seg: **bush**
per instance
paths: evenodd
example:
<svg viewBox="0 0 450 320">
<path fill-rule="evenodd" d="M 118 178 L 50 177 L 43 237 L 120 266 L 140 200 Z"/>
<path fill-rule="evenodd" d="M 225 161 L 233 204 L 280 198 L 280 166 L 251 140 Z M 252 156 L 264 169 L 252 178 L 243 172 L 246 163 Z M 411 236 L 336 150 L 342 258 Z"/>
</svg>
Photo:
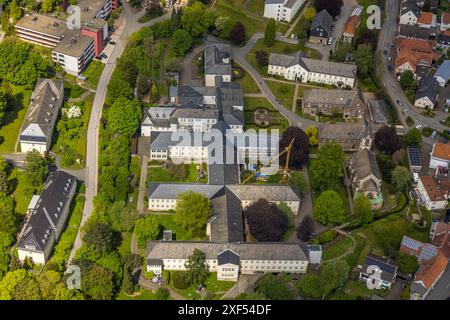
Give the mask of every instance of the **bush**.
<svg viewBox="0 0 450 320">
<path fill-rule="evenodd" d="M 190 285 L 188 277 L 186 272 L 176 271 L 174 272 L 173 272 L 171 276 L 172 284 L 175 288 L 182 290 L 187 289 Z"/>
<path fill-rule="evenodd" d="M 333 229 L 331 229 L 323 232 L 319 237 L 319 242 L 320 244 L 324 244 L 329 242 L 335 239 L 337 235 L 337 231 Z"/>
<path fill-rule="evenodd" d="M 163 288 L 158 288 L 155 293 L 156 299 L 159 300 L 168 300 L 170 296 L 169 291 L 167 289 Z"/>
<path fill-rule="evenodd" d="M 433 131 L 433 129 L 429 127 L 424 127 L 422 130 L 422 135 L 426 137 L 430 137 Z"/>
</svg>

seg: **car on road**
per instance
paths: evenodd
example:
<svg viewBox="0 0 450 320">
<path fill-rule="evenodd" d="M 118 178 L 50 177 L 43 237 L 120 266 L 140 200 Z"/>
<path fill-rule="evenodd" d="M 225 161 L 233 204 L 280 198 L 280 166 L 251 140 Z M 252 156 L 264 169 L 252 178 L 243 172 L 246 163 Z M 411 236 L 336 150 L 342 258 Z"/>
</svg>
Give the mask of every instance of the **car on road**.
<svg viewBox="0 0 450 320">
<path fill-rule="evenodd" d="M 98 57 L 101 59 L 106 59 L 108 56 L 104 53 L 103 53 Z"/>
<path fill-rule="evenodd" d="M 419 123 L 416 127 L 416 129 L 420 130 L 422 127 L 421 123 L 420 125 Z"/>
<path fill-rule="evenodd" d="M 116 45 L 116 42 L 114 41 L 110 41 L 109 44 L 114 45 Z"/>
<path fill-rule="evenodd" d="M 398 98 L 397 100 L 397 104 L 400 106 L 404 105 L 403 104 Z"/>
<path fill-rule="evenodd" d="M 387 56 L 388 55 L 388 51 L 386 50 L 384 50 L 383 53 L 384 56 Z"/>
<path fill-rule="evenodd" d="M 392 71 L 393 70 L 392 65 L 388 65 L 387 69 L 389 70 L 387 71 Z"/>
<path fill-rule="evenodd" d="M 330 37 L 328 40 L 328 45 L 331 45 L 333 41 L 333 37 Z"/>
</svg>

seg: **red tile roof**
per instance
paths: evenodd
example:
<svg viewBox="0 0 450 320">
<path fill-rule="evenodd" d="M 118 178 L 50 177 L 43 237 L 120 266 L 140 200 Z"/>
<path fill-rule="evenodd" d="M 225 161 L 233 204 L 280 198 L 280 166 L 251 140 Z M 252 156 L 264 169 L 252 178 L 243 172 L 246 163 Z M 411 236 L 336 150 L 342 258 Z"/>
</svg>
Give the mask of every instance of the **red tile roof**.
<svg viewBox="0 0 450 320">
<path fill-rule="evenodd" d="M 417 21 L 417 23 L 421 24 L 425 24 L 430 25 L 432 24 L 433 17 L 433 13 L 429 12 L 427 12 L 423 11 L 420 15 Z"/>
<path fill-rule="evenodd" d="M 360 17 L 358 16 L 351 16 L 348 20 L 345 27 L 344 32 L 344 34 L 355 35 L 357 29 L 360 23 Z"/>
<path fill-rule="evenodd" d="M 450 160 L 450 144 L 446 144 L 438 142 L 436 142 L 433 149 L 432 156 L 438 158 L 446 160 Z"/>
</svg>

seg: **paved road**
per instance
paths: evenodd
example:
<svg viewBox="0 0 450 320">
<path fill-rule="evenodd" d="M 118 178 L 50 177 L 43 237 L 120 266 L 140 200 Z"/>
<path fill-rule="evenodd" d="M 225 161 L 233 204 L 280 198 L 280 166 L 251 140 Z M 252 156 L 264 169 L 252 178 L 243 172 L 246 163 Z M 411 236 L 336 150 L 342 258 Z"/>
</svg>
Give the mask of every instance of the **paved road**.
<svg viewBox="0 0 450 320">
<path fill-rule="evenodd" d="M 293 112 L 285 108 L 276 98 L 266 84 L 262 76 L 247 62 L 246 57 L 251 48 L 255 45 L 256 41 L 264 37 L 264 33 L 256 32 L 243 48 L 231 44 L 231 50 L 233 59 L 245 69 L 253 77 L 261 91 L 276 109 L 288 120 L 291 125 L 298 126 L 304 129 L 312 125 L 318 127 L 322 127 L 323 123 L 316 122 L 299 116 Z M 212 42 L 220 42 L 218 39 L 208 34 L 205 41 Z"/>
<path fill-rule="evenodd" d="M 86 179 L 85 181 L 86 187 L 84 209 L 80 227 L 82 227 L 93 211 L 93 201 L 98 189 L 98 150 L 99 124 L 106 95 L 107 87 L 118 58 L 121 56 L 127 44 L 130 35 L 146 26 L 150 26 L 170 16 L 170 12 L 145 23 L 139 23 L 138 20 L 144 13 L 133 14 L 129 5 L 127 2 L 123 2 L 123 9 L 121 14 L 125 17 L 126 23 L 121 35 L 114 48 L 104 69 L 98 83 L 88 126 L 87 139 L 86 170 Z M 81 247 L 82 243 L 81 238 L 81 234 L 79 231 L 76 238 L 69 259 L 70 263 L 77 249 Z"/>
<path fill-rule="evenodd" d="M 399 12 L 399 0 L 387 0 L 385 8 L 386 16 L 380 33 L 376 56 L 376 61 L 375 66 L 377 66 L 376 71 L 380 79 L 392 101 L 392 104 L 396 107 L 401 123 L 406 127 L 406 118 L 409 116 L 415 120 L 416 124 L 422 124 L 422 126 L 427 126 L 439 131 L 447 130 L 448 128 L 441 124 L 437 118 L 432 118 L 426 117 L 417 112 L 405 95 L 393 72 L 389 72 L 387 69 L 388 64 L 394 64 L 393 60 L 395 56 L 391 58 L 391 61 L 388 61 L 388 57 L 383 56 L 383 51 L 386 50 L 391 51 L 391 45 L 395 44 L 396 33 L 398 29 L 397 16 Z M 398 99 L 403 105 L 401 108 L 397 103 Z"/>
</svg>

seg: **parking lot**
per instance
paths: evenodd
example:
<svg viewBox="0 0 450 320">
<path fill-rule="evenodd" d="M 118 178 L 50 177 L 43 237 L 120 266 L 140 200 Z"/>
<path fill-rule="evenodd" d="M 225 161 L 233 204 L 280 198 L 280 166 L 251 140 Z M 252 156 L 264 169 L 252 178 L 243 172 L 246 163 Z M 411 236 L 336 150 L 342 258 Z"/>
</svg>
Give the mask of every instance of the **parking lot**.
<svg viewBox="0 0 450 320">
<path fill-rule="evenodd" d="M 120 18 L 116 20 L 114 24 L 118 28 L 112 33 L 110 33 L 110 38 L 104 49 L 101 53 L 106 55 L 106 58 L 102 58 L 100 61 L 104 63 L 105 64 L 107 64 L 112 53 L 115 45 L 109 43 L 112 42 L 110 41 L 117 43 L 124 29 L 125 25 L 125 19 L 120 17 Z"/>
</svg>

